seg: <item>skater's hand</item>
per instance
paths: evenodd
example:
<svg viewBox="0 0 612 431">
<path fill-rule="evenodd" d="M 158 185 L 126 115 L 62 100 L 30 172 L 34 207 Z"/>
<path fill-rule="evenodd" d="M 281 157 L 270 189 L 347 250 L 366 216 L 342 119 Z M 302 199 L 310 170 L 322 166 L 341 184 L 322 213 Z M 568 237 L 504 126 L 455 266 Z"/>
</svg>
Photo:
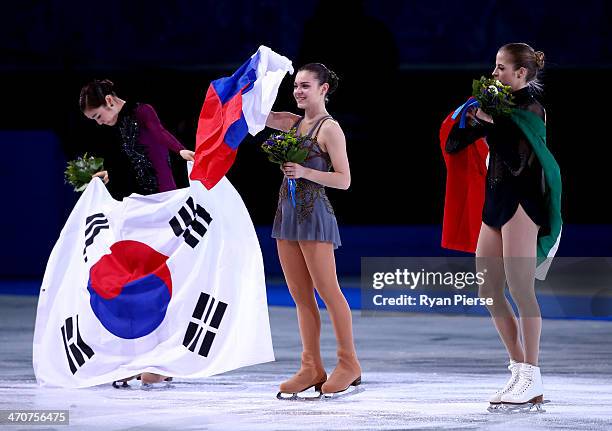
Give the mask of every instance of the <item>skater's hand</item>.
<svg viewBox="0 0 612 431">
<path fill-rule="evenodd" d="M 282 169 L 286 177 L 290 179 L 296 179 L 305 177 L 308 169 L 296 163 L 289 162 L 282 165 Z"/>
<path fill-rule="evenodd" d="M 105 169 L 105 171 L 101 171 L 96 173 L 92 175 L 92 178 L 96 177 L 100 177 L 104 183 L 105 184 L 107 184 L 109 182 L 109 178 L 108 173 Z"/>
<path fill-rule="evenodd" d="M 479 108 L 478 108 L 475 113 L 475 117 L 480 120 L 487 122 L 492 123 L 494 122 L 492 117 L 488 114 L 487 114 L 482 110 Z M 469 116 L 469 112 L 467 115 Z"/>
<path fill-rule="evenodd" d="M 181 150 L 179 153 L 182 158 L 187 161 L 194 161 L 194 155 L 195 155 L 194 151 L 186 150 Z"/>
<path fill-rule="evenodd" d="M 466 112 L 466 116 L 468 120 L 468 122 L 470 122 L 475 119 L 476 115 L 475 116 L 477 108 L 472 106 L 473 107 L 468 108 L 468 109 Z"/>
</svg>

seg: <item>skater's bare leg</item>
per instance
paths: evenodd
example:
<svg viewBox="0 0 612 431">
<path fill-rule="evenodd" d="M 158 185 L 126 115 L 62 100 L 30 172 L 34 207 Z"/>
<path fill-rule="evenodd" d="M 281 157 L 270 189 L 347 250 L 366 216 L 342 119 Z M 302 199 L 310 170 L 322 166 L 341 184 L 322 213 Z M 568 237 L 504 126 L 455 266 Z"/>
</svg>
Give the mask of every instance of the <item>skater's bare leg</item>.
<svg viewBox="0 0 612 431">
<path fill-rule="evenodd" d="M 520 204 L 515 214 L 502 228 L 503 248 L 506 275 L 511 295 L 519 310 L 522 337 L 525 354 L 524 362 L 537 366 L 538 362 L 541 329 L 542 323 L 540 309 L 535 293 L 534 285 L 536 264 L 538 226 L 528 216 Z"/>
<path fill-rule="evenodd" d="M 277 245 L 280 262 L 291 295 L 296 305 L 300 335 L 303 347 L 301 367 L 297 374 L 289 380 L 281 384 L 280 388 L 281 392 L 293 393 L 298 392 L 307 387 L 325 380 L 326 375 L 320 353 L 320 335 L 321 323 L 319 311 L 314 292 L 314 286 L 303 255 L 298 242 L 278 239 Z"/>
<path fill-rule="evenodd" d="M 328 380 L 323 386 L 323 392 L 330 393 L 344 390 L 361 376 L 361 370 L 354 346 L 352 324 L 352 317 L 350 308 L 340 288 L 337 277 L 333 245 L 329 242 L 309 241 L 300 241 L 299 244 L 311 277 L 320 296 L 325 303 L 332 322 L 337 342 L 338 364 Z"/>
<path fill-rule="evenodd" d="M 479 287 L 479 297 L 484 298 L 493 298 L 493 305 L 488 306 L 494 324 L 508 352 L 510 359 L 519 362 L 524 362 L 524 353 L 520 338 L 519 324 L 509 303 L 504 294 L 506 276 L 504 269 L 502 235 L 500 231 L 482 223 L 477 245 L 476 256 L 476 268 L 479 273 L 486 269 L 485 282 Z"/>
</svg>

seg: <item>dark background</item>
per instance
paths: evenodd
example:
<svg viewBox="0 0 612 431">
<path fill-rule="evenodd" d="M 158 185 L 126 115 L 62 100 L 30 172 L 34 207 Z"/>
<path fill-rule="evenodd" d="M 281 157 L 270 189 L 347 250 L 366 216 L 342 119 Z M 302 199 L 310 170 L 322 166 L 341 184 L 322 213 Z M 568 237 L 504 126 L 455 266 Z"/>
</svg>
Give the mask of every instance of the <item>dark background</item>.
<svg viewBox="0 0 612 431">
<path fill-rule="evenodd" d="M 561 166 L 563 182 L 563 214 L 566 225 L 612 223 L 609 197 L 611 156 L 609 127 L 611 46 L 609 1 L 586 1 L 565 5 L 552 1 L 475 2 L 415 1 L 174 1 L 84 2 L 55 0 L 2 4 L 3 25 L 0 29 L 0 76 L 2 100 L 0 123 L 2 151 L 0 178 L 7 208 L 18 208 L 18 214 L 5 212 L 0 221 L 7 231 L 0 274 L 12 274 L 6 259 L 35 241 L 45 244 L 30 273 L 41 272 L 47 255 L 77 197 L 62 183 L 65 161 L 87 151 L 104 157 L 111 174 L 111 190 L 117 198 L 131 191 L 129 169 L 105 128 L 85 119 L 78 109 L 79 88 L 94 77 L 114 80 L 121 98 L 153 104 L 165 126 L 188 148 L 193 148 L 197 117 L 210 81 L 230 74 L 263 44 L 290 58 L 296 67 L 311 61 L 323 62 L 340 76 L 340 85 L 327 107 L 345 130 L 353 183 L 348 191 L 328 190 L 341 225 L 439 225 L 442 217 L 445 171 L 437 136 L 442 119 L 469 96 L 472 79 L 491 72 L 498 47 L 509 42 L 524 41 L 546 54 L 547 67 L 542 79 L 546 90 L 540 99 L 547 109 L 548 144 Z M 258 146 L 271 131 L 266 130 L 242 143 L 236 162 L 228 176 L 242 196 L 256 226 L 272 223 L 282 176 L 276 165 L 269 164 Z M 285 78 L 274 109 L 296 111 L 292 95 L 292 77 Z M 186 185 L 183 161 L 173 159 L 178 185 Z M 43 137 L 16 138 L 12 131 L 51 132 Z M 47 153 L 48 145 L 57 145 L 60 151 Z"/>
</svg>

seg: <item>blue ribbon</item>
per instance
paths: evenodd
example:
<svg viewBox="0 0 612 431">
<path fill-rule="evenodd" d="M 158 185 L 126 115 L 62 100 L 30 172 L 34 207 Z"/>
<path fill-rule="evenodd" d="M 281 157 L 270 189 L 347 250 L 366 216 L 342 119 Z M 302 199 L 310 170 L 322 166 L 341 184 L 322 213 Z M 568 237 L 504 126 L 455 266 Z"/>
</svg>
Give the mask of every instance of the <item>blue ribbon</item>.
<svg viewBox="0 0 612 431">
<path fill-rule="evenodd" d="M 472 107 L 478 107 L 480 106 L 478 102 L 475 98 L 470 98 L 467 102 L 458 107 L 453 113 L 451 117 L 454 121 L 460 113 L 461 115 L 459 123 L 459 128 L 465 128 L 466 116 L 467 111 Z"/>
<path fill-rule="evenodd" d="M 288 187 L 291 198 L 292 204 L 295 209 L 296 206 L 295 194 L 296 192 L 296 180 L 294 179 L 289 179 L 288 177 Z"/>
</svg>

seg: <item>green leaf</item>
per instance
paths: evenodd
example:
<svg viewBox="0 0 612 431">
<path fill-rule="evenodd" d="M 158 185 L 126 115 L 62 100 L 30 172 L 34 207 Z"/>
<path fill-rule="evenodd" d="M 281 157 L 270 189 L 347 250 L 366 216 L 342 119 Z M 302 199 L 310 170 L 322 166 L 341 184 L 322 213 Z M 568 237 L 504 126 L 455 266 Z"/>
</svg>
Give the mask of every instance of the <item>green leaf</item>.
<svg viewBox="0 0 612 431">
<path fill-rule="evenodd" d="M 294 156 L 292 162 L 297 163 L 301 163 L 305 160 L 308 155 L 308 149 L 301 149 L 297 151 Z"/>
<path fill-rule="evenodd" d="M 92 179 L 92 175 L 97 172 L 103 170 L 103 159 L 90 156 L 89 157 L 86 152 L 83 156 L 68 162 L 67 167 L 64 173 L 66 182 L 72 185 L 75 191 L 80 192 L 84 190 Z"/>
</svg>

